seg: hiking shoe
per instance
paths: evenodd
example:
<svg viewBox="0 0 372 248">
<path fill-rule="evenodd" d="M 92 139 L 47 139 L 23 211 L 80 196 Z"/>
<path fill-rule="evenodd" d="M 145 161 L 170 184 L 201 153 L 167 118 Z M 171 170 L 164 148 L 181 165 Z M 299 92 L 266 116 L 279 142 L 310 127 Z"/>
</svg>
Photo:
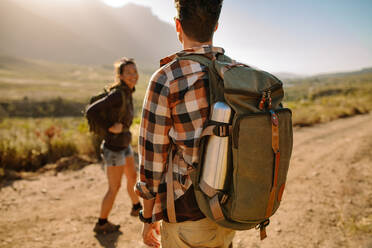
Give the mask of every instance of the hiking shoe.
<svg viewBox="0 0 372 248">
<path fill-rule="evenodd" d="M 93 231 L 100 234 L 103 233 L 110 233 L 118 231 L 120 227 L 120 225 L 116 225 L 110 222 L 104 223 L 106 224 L 101 225 L 98 223 L 96 223 L 96 224 Z"/>
<path fill-rule="evenodd" d="M 140 210 L 142 210 L 142 205 L 138 206 L 140 207 L 135 207 L 133 206 L 131 210 L 130 215 L 134 217 L 138 217 L 139 215 Z"/>
</svg>

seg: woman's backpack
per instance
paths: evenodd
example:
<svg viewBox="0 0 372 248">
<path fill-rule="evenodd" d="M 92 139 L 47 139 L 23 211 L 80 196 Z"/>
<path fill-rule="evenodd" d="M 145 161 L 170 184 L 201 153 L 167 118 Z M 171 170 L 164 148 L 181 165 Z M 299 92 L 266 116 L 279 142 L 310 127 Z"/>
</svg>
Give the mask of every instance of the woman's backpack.
<svg viewBox="0 0 372 248">
<path fill-rule="evenodd" d="M 101 99 L 105 97 L 111 92 L 114 90 L 119 90 L 124 91 L 120 85 L 118 85 L 108 90 L 108 89 L 104 88 L 103 91 L 91 97 L 89 103 L 86 107 L 84 114 L 88 122 L 89 130 L 102 139 L 106 137 L 108 132 L 97 124 L 97 123 L 86 114 L 87 112 L 88 107 Z M 100 117 L 105 120 L 116 120 L 120 122 L 123 117 L 124 113 L 126 113 L 127 104 L 126 103 L 125 93 L 121 92 L 122 100 L 123 104 L 122 105 L 119 109 L 112 109 L 99 113 Z"/>
<path fill-rule="evenodd" d="M 276 211 L 280 204 L 285 186 L 293 144 L 292 123 L 292 115 L 290 110 L 282 107 L 281 103 L 284 95 L 282 82 L 274 76 L 266 72 L 255 69 L 243 64 L 236 63 L 224 55 L 220 55 L 213 61 L 204 56 L 198 55 L 188 55 L 177 58 L 181 60 L 192 60 L 206 66 L 209 72 L 209 99 L 210 106 L 217 102 L 226 102 L 233 111 L 231 123 L 224 125 L 217 125 L 213 122 L 209 122 L 201 139 L 200 146 L 200 158 L 198 167 L 191 174 L 196 198 L 199 207 L 204 214 L 219 225 L 236 230 L 246 230 L 255 227 L 260 229 L 261 239 L 266 238 L 266 227 L 269 223 L 269 219 Z M 201 174 L 203 167 L 204 156 L 209 134 L 229 138 L 227 174 L 223 190 L 217 190 L 205 187 L 201 181 Z"/>
</svg>

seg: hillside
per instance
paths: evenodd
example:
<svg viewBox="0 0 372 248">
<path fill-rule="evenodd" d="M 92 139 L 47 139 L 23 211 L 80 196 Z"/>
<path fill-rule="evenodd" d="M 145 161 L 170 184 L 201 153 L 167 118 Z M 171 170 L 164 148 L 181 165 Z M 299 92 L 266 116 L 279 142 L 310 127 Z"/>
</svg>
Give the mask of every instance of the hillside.
<svg viewBox="0 0 372 248">
<path fill-rule="evenodd" d="M 114 77 L 114 69 L 113 65 L 86 65 L 70 64 L 51 62 L 43 60 L 28 59 L 11 56 L 0 56 L 0 100 L 11 100 L 22 99 L 25 97 L 38 100 L 48 98 L 59 97 L 67 99 L 74 99 L 80 101 L 84 101 L 107 85 L 112 84 Z M 140 76 L 137 87 L 139 91 L 144 93 L 147 84 L 152 71 L 144 68 L 139 65 L 138 68 Z"/>
<path fill-rule="evenodd" d="M 111 64 L 115 60 L 123 56 L 134 57 L 143 67 L 152 68 L 156 67 L 160 58 L 180 49 L 173 27 L 154 16 L 149 8 L 131 4 L 118 9 L 109 7 L 98 0 L 62 1 L 20 0 L 1 0 L 0 5 L 0 53 L 14 56 L 48 60 L 67 63 L 92 64 Z"/>
<path fill-rule="evenodd" d="M 317 75 L 317 77 L 322 78 L 331 78 L 349 76 L 356 76 L 371 75 L 372 73 L 372 67 L 368 67 L 360 70 L 355 71 L 343 72 L 332 73 L 322 74 Z"/>
<path fill-rule="evenodd" d="M 7 116 L 14 117 L 27 117 L 31 116 L 35 117 L 58 116 L 82 116 L 81 112 L 85 107 L 90 97 L 97 94 L 102 91 L 104 87 L 111 85 L 113 82 L 114 74 L 113 65 L 84 65 L 57 63 L 42 60 L 28 59 L 11 56 L 0 56 L 0 119 Z M 139 114 L 145 92 L 152 71 L 139 66 L 139 80 L 134 97 L 135 112 Z"/>
<path fill-rule="evenodd" d="M 303 77 L 305 76 L 298 76 L 291 74 L 278 74 L 278 76 L 283 78 L 283 80 L 286 84 L 290 86 L 294 86 L 310 84 L 322 84 L 343 83 L 347 81 L 351 80 L 351 83 L 356 82 L 356 83 L 361 82 L 369 82 L 372 77 L 372 67 L 368 67 L 360 70 L 352 71 L 341 72 L 329 73 L 320 74 L 309 76 Z"/>
</svg>

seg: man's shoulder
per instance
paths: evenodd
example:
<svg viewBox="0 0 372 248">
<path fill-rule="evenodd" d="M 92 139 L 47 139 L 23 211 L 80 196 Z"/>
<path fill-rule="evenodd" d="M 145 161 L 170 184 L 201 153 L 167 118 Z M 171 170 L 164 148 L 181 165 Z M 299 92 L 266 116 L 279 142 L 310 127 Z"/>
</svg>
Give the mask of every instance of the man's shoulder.
<svg viewBox="0 0 372 248">
<path fill-rule="evenodd" d="M 177 81 L 185 77 L 187 77 L 193 74 L 197 74 L 201 72 L 206 72 L 206 67 L 195 61 L 191 60 L 179 60 L 177 58 L 164 65 L 155 72 L 152 76 L 151 81 L 167 85 L 174 81 Z"/>
</svg>

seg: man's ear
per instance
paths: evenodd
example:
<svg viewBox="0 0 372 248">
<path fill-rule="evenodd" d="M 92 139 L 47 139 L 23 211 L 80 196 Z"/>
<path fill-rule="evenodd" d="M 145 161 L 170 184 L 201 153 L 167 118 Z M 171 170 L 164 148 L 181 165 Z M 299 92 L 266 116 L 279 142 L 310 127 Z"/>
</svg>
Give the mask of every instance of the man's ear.
<svg viewBox="0 0 372 248">
<path fill-rule="evenodd" d="M 182 26 L 179 19 L 175 18 L 176 30 L 178 38 L 181 43 L 183 43 L 183 31 Z"/>
<path fill-rule="evenodd" d="M 182 27 L 179 19 L 176 18 L 175 21 L 176 25 L 176 29 L 177 33 L 181 33 L 182 29 Z"/>
<path fill-rule="evenodd" d="M 214 32 L 216 32 L 218 28 L 219 24 L 218 22 L 217 22 Z"/>
</svg>

